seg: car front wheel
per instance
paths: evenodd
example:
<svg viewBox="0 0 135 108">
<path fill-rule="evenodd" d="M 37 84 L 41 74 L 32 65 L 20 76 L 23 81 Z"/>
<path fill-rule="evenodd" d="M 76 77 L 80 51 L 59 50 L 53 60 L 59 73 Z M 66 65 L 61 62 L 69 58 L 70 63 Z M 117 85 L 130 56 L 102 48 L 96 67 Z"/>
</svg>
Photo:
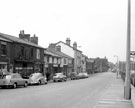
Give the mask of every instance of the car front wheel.
<svg viewBox="0 0 135 108">
<path fill-rule="evenodd" d="M 27 87 L 28 85 L 28 83 L 26 81 L 24 84 L 24 87 Z"/>
<path fill-rule="evenodd" d="M 14 90 L 16 87 L 17 89 L 17 84 L 15 82 L 13 85 Z"/>
</svg>

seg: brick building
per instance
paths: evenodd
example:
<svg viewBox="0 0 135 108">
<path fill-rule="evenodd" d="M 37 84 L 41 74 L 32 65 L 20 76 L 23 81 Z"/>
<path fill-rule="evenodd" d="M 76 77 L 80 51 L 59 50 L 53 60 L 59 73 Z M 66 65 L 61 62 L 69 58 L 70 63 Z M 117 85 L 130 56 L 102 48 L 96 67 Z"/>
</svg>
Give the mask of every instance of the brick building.
<svg viewBox="0 0 135 108">
<path fill-rule="evenodd" d="M 43 48 L 36 44 L 31 42 L 30 35 L 28 34 L 24 34 L 24 31 L 20 31 L 19 38 L 18 38 L 14 36 L 9 35 L 1 33 L 0 34 L 0 44 L 2 48 L 3 46 L 3 52 L 1 48 L 0 55 L 0 62 L 3 63 L 8 64 L 4 66 L 8 68 L 6 69 L 10 72 L 19 73 L 23 76 L 28 76 L 32 73 L 36 71 L 42 72 L 43 74 L 43 69 L 44 59 L 43 61 L 44 55 L 44 48 Z M 1 53 L 5 53 L 4 55 Z M 2 66 L 1 64 L 1 68 L 3 68 Z M 4 50 L 5 48 L 5 52 Z"/>
</svg>

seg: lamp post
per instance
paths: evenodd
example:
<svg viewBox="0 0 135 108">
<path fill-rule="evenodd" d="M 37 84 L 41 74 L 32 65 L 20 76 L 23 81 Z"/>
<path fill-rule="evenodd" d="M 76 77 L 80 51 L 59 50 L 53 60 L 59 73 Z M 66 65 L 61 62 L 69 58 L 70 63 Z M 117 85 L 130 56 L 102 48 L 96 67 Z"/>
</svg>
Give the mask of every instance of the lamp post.
<svg viewBox="0 0 135 108">
<path fill-rule="evenodd" d="M 117 66 L 116 76 L 118 79 L 118 75 L 119 67 L 118 56 L 116 55 L 113 56 L 117 58 L 117 63 L 116 68 Z"/>
<path fill-rule="evenodd" d="M 130 22 L 131 24 L 130 19 L 131 21 L 130 16 L 131 8 L 130 4 L 131 6 L 131 0 L 128 0 L 128 9 L 127 24 L 127 41 L 126 56 L 126 75 L 125 79 L 124 92 L 124 98 L 128 100 L 131 98 L 131 93 L 130 78 Z"/>
</svg>

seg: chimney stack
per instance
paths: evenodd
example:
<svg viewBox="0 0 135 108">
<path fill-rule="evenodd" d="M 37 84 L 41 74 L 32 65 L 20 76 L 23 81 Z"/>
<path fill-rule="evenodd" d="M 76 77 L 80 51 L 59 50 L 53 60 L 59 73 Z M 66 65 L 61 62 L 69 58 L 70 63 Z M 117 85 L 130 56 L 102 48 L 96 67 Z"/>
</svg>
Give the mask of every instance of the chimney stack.
<svg viewBox="0 0 135 108">
<path fill-rule="evenodd" d="M 73 44 L 73 48 L 76 49 L 77 49 L 77 43 L 75 41 Z"/>
<path fill-rule="evenodd" d="M 50 46 L 47 48 L 51 51 L 56 51 L 55 47 L 56 49 L 56 45 L 52 43 L 48 45 Z"/>
<path fill-rule="evenodd" d="M 19 38 L 27 41 L 30 41 L 30 34 L 26 34 L 25 35 L 24 30 L 21 30 L 19 36 Z"/>
<path fill-rule="evenodd" d="M 31 38 L 31 42 L 38 45 L 38 37 L 34 34 L 33 38 L 32 36 Z"/>
<path fill-rule="evenodd" d="M 71 42 L 70 38 L 67 38 L 66 40 L 66 44 L 70 46 L 70 40 Z"/>
</svg>

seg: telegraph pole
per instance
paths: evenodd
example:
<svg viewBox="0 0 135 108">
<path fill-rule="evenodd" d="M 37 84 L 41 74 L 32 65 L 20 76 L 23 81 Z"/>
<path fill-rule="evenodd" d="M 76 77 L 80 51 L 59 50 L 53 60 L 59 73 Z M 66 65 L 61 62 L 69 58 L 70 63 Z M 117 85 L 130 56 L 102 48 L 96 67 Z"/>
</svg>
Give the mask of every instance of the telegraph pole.
<svg viewBox="0 0 135 108">
<path fill-rule="evenodd" d="M 118 79 L 119 71 L 119 65 L 118 56 L 116 55 L 113 56 L 116 57 L 117 57 L 117 64 L 116 62 L 117 66 L 116 64 L 117 71 L 116 72 L 116 76 Z"/>
<path fill-rule="evenodd" d="M 128 14 L 127 19 L 127 42 L 126 57 L 126 75 L 125 79 L 124 92 L 124 98 L 128 100 L 131 98 L 131 93 L 130 78 L 130 30 L 131 16 L 130 18 L 131 10 L 131 5 L 130 7 L 131 3 L 131 0 L 128 0 L 128 11 L 127 16 Z"/>
</svg>

